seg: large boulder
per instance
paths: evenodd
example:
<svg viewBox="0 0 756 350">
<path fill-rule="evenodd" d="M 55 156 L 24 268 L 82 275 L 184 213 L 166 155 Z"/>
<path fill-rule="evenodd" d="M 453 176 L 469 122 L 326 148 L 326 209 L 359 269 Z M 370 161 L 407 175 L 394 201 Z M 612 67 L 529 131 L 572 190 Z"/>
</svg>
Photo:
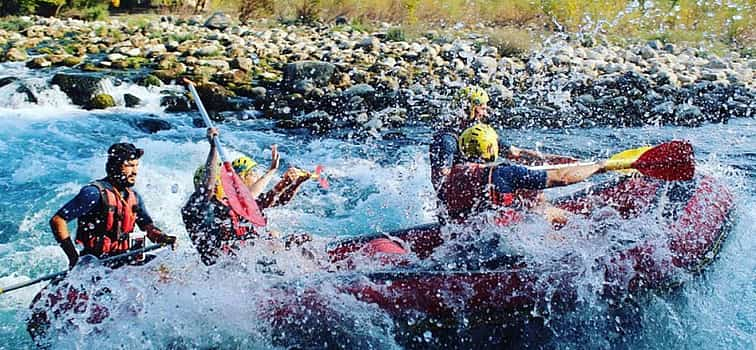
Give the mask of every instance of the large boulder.
<svg viewBox="0 0 756 350">
<path fill-rule="evenodd" d="M 319 87 L 326 86 L 330 81 L 333 76 L 336 69 L 335 65 L 331 63 L 318 61 L 301 61 L 287 64 L 284 70 L 284 75 L 283 79 L 285 84 L 290 87 L 294 86 L 300 81 L 304 80 L 312 82 L 315 86 Z"/>
<path fill-rule="evenodd" d="M 106 79 L 103 74 L 91 73 L 58 73 L 53 78 L 51 83 L 59 86 L 61 90 L 71 99 L 74 104 L 81 106 L 87 105 L 96 95 L 103 93 L 102 82 Z"/>
<path fill-rule="evenodd" d="M 230 26 L 232 22 L 232 20 L 230 16 L 224 13 L 220 12 L 216 12 L 205 22 L 204 26 L 208 28 L 213 29 L 224 30 Z"/>
</svg>

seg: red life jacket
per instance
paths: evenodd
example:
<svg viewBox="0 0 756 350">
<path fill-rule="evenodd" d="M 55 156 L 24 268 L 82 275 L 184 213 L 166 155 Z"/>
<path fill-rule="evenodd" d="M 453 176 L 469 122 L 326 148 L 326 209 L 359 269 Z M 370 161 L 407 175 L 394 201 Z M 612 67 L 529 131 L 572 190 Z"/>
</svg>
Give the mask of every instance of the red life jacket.
<svg viewBox="0 0 756 350">
<path fill-rule="evenodd" d="M 230 239 L 235 236 L 237 240 L 253 238 L 258 236 L 257 232 L 254 230 L 254 226 L 247 220 L 244 218 L 239 216 L 234 210 L 230 208 L 228 201 L 224 199 L 223 203 L 231 221 L 231 225 L 222 225 L 224 232 L 222 233 L 222 237 L 227 237 Z"/>
<path fill-rule="evenodd" d="M 495 223 L 501 225 L 507 225 L 522 218 L 521 214 L 513 208 L 516 196 L 512 193 L 503 193 L 496 191 L 492 183 L 492 178 L 494 167 L 487 167 L 483 164 L 467 163 L 454 166 L 442 185 L 441 194 L 448 216 L 460 223 L 465 221 L 471 216 L 486 210 L 497 210 Z"/>
<path fill-rule="evenodd" d="M 92 254 L 99 257 L 118 254 L 128 251 L 130 246 L 130 235 L 134 229 L 136 221 L 138 208 L 138 201 L 136 193 L 130 189 L 126 189 L 127 197 L 123 198 L 120 193 L 104 180 L 99 180 L 90 183 L 100 191 L 101 197 L 101 206 L 98 210 L 94 210 L 78 218 L 76 240 L 85 247 L 83 254 Z"/>
</svg>

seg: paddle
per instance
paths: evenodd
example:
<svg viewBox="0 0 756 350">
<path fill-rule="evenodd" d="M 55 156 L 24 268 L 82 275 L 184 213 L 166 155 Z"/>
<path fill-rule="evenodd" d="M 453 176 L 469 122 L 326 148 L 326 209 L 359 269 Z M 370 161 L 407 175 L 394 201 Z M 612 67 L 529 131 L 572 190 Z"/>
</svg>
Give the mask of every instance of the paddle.
<svg viewBox="0 0 756 350">
<path fill-rule="evenodd" d="M 222 186 L 230 207 L 234 212 L 243 217 L 255 226 L 266 226 L 266 220 L 263 216 L 254 198 L 245 184 L 234 171 L 231 162 L 222 148 L 217 135 L 213 140 L 223 163 L 220 176 Z M 192 82 L 186 79 L 187 85 L 207 127 L 214 127 Z"/>
<path fill-rule="evenodd" d="M 29 281 L 13 285 L 6 287 L 0 288 L 0 295 L 12 291 L 36 284 L 40 282 L 50 280 L 64 276 L 69 272 L 67 270 L 55 273 L 49 274 Z M 131 251 L 96 261 L 102 264 L 121 259 L 123 259 L 143 253 L 155 250 L 167 246 L 163 244 L 156 244 Z"/>
<path fill-rule="evenodd" d="M 324 169 L 325 168 L 321 165 L 317 165 L 314 172 L 311 176 L 314 179 L 318 179 L 320 187 L 327 190 L 330 186 L 326 178 L 322 173 Z"/>
<path fill-rule="evenodd" d="M 606 161 L 606 170 L 613 170 L 634 169 L 647 176 L 669 181 L 686 181 L 692 179 L 695 172 L 695 168 L 693 150 L 691 144 L 685 141 L 673 141 L 647 148 L 643 147 L 622 152 L 614 156 Z M 595 164 L 595 161 L 590 163 L 579 163 L 549 166 L 532 167 L 531 169 L 542 170 L 550 170 L 591 164 Z"/>
</svg>

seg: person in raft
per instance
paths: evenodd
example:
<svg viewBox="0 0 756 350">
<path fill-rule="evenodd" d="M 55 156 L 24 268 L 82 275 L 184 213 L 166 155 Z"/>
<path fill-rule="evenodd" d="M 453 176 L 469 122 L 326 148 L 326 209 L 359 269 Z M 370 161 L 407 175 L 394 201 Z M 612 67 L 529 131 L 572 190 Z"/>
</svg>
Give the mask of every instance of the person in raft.
<svg viewBox="0 0 756 350">
<path fill-rule="evenodd" d="M 176 237 L 165 234 L 155 226 L 140 195 L 133 189 L 138 175 L 139 161 L 144 152 L 130 143 L 117 143 L 109 146 L 106 167 L 106 177 L 84 186 L 76 196 L 57 211 L 50 221 L 50 226 L 56 240 L 69 259 L 69 268 L 73 268 L 78 261 L 80 255 L 92 255 L 100 259 L 124 253 L 132 249 L 142 248 L 144 238 L 134 235 L 134 229 L 137 225 L 153 243 L 176 245 Z M 78 252 L 67 227 L 67 223 L 77 218 L 76 242 L 83 246 L 83 250 Z M 112 262 L 111 267 L 118 267 L 129 261 Z"/>
<path fill-rule="evenodd" d="M 193 182 L 195 190 L 182 209 L 182 218 L 189 235 L 203 262 L 207 265 L 214 265 L 223 254 L 235 255 L 234 251 L 261 235 L 253 225 L 230 208 L 220 182 L 218 153 L 212 139 L 218 135 L 218 129 L 208 128 L 207 133 L 210 149 L 206 162 L 195 171 Z M 275 145 L 271 147 L 272 159 L 269 169 L 261 176 L 253 170 L 258 164 L 246 155 L 231 162 L 234 170 L 248 187 L 260 210 L 289 203 L 303 183 L 312 177 L 310 173 L 293 167 L 289 168 L 283 175 L 280 181 L 269 191 L 263 194 L 263 190 L 275 176 L 279 168 L 279 155 Z M 284 239 L 286 248 L 294 244 L 301 244 L 312 239 L 309 235 L 290 235 Z M 271 231 L 265 235 L 277 240 L 277 233 Z"/>
<path fill-rule="evenodd" d="M 436 124 L 436 130 L 433 134 L 429 149 L 429 156 L 431 168 L 431 178 L 432 184 L 437 193 L 441 187 L 444 177 L 448 175 L 454 165 L 462 162 L 462 156 L 458 146 L 459 134 L 469 127 L 477 123 L 486 123 L 488 115 L 488 103 L 490 99 L 488 93 L 481 87 L 473 85 L 461 88 L 454 97 L 453 107 L 455 111 Z M 504 143 L 500 137 L 498 149 L 505 152 L 504 157 L 511 161 L 529 163 L 556 160 L 566 161 L 574 159 L 562 156 L 542 153 L 538 151 L 517 147 Z"/>
<path fill-rule="evenodd" d="M 458 223 L 464 223 L 471 217 L 487 210 L 496 210 L 495 224 L 506 225 L 521 220 L 523 210 L 527 209 L 542 213 L 551 224 L 560 225 L 566 224 L 568 212 L 553 206 L 546 202 L 539 202 L 536 207 L 530 207 L 518 200 L 515 191 L 522 189 L 537 190 L 576 183 L 584 180 L 593 175 L 604 171 L 604 163 L 577 166 L 551 170 L 531 170 L 525 167 L 506 163 L 496 164 L 499 154 L 499 144 L 497 132 L 487 124 L 476 124 L 465 130 L 460 136 L 459 147 L 465 162 L 454 165 L 441 186 L 442 199 L 447 211 L 448 218 Z"/>
</svg>

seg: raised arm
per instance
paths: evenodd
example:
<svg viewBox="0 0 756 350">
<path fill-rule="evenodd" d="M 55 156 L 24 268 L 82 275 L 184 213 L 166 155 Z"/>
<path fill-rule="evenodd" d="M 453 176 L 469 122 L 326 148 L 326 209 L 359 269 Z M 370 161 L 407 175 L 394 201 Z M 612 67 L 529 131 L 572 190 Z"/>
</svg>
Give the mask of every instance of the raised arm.
<svg viewBox="0 0 756 350">
<path fill-rule="evenodd" d="M 207 128 L 207 138 L 210 145 L 210 149 L 205 164 L 205 177 L 203 181 L 205 190 L 205 194 L 209 199 L 215 192 L 216 181 L 218 177 L 218 154 L 214 140 L 219 134 L 218 128 Z"/>
<path fill-rule="evenodd" d="M 280 163 L 280 157 L 277 150 L 277 145 L 272 145 L 271 148 L 272 155 L 271 164 L 269 168 L 264 175 L 259 178 L 254 184 L 250 186 L 249 190 L 253 197 L 253 198 L 257 198 L 263 191 L 268 184 L 275 176 L 279 167 Z"/>
</svg>

